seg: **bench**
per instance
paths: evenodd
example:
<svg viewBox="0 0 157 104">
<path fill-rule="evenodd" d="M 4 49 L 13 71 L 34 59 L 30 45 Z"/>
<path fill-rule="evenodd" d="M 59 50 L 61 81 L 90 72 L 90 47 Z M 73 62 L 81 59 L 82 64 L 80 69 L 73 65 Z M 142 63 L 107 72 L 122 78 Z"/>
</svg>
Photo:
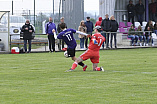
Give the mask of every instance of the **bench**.
<svg viewBox="0 0 157 104">
<path fill-rule="evenodd" d="M 45 44 L 45 52 L 46 50 L 46 44 L 48 44 L 48 41 L 40 42 L 32 41 L 31 44 Z M 25 44 L 22 42 L 11 42 L 10 45 L 11 48 L 11 45 L 18 45 L 18 48 L 20 44 Z M 28 43 L 27 42 L 27 44 L 28 44 Z M 11 49 L 10 48 L 10 50 L 11 50 Z"/>
</svg>

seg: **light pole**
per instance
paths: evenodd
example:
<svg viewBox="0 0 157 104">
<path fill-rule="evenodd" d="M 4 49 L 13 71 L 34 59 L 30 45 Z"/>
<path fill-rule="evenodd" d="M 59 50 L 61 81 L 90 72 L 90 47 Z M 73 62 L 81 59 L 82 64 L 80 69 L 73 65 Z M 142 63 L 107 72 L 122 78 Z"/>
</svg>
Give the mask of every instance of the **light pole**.
<svg viewBox="0 0 157 104">
<path fill-rule="evenodd" d="M 12 1 L 12 16 L 13 14 L 13 0 Z"/>
<path fill-rule="evenodd" d="M 60 19 L 60 12 L 61 4 L 61 0 L 60 0 L 59 5 L 59 21 Z"/>
<path fill-rule="evenodd" d="M 53 24 L 54 22 L 54 0 L 53 1 Z"/>
<path fill-rule="evenodd" d="M 35 0 L 34 1 L 34 27 L 35 25 Z"/>
</svg>

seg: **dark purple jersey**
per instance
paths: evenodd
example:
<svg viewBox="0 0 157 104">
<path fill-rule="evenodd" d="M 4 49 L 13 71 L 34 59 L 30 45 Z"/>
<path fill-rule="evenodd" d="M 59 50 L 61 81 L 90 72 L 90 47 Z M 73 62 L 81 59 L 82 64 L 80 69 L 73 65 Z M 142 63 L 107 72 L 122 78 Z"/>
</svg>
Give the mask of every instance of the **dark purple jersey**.
<svg viewBox="0 0 157 104">
<path fill-rule="evenodd" d="M 77 45 L 76 41 L 75 40 L 73 34 L 76 33 L 76 30 L 72 29 L 67 29 L 65 30 L 64 30 L 60 33 L 58 34 L 57 38 L 59 39 L 63 39 L 67 45 L 69 49 L 75 49 Z"/>
</svg>

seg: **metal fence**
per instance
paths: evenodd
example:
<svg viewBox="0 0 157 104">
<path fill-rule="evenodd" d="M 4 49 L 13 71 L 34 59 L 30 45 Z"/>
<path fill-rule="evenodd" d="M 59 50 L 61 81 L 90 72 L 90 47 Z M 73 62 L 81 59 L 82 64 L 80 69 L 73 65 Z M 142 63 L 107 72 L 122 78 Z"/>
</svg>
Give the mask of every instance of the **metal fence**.
<svg viewBox="0 0 157 104">
<path fill-rule="evenodd" d="M 32 34 L 35 36 L 33 40 L 32 38 L 32 43 L 35 47 L 36 48 L 32 49 L 33 52 L 37 52 L 46 51 L 50 50 L 48 48 L 48 39 L 46 35 L 47 34 Z M 112 33 L 116 33 L 117 35 L 117 47 L 120 48 L 135 48 L 137 47 L 138 48 L 142 46 L 131 46 L 131 41 L 128 37 L 128 33 L 127 35 L 128 32 L 101 32 L 107 34 L 108 33 L 110 38 L 111 34 Z M 13 41 L 11 37 L 14 35 L 20 35 L 18 34 L 10 34 L 10 49 L 11 51 L 11 47 L 16 46 L 20 47 L 19 48 L 23 47 L 23 40 L 21 39 L 14 39 Z M 56 40 L 56 51 L 60 51 L 61 49 L 61 45 L 59 41 L 60 40 Z M 157 39 L 156 35 L 154 36 L 152 36 L 152 38 L 154 41 L 154 45 L 157 46 Z M 80 44 L 79 46 L 80 41 L 78 39 L 77 41 L 77 45 L 76 50 L 80 50 Z M 143 31 L 144 35 L 147 32 L 153 32 L 151 31 Z M 149 47 L 151 46 L 151 43 L 149 43 L 150 46 L 146 46 L 144 47 Z M 78 36 L 78 34 L 74 34 L 74 36 Z M 107 36 L 106 34 L 106 38 L 107 39 L 108 39 Z M 109 42 L 109 44 L 111 44 L 110 41 Z M 65 47 L 67 47 L 66 44 Z M 114 41 L 113 44 L 114 46 Z M 107 46 L 106 43 L 105 45 Z M 105 40 L 107 41 L 109 40 L 107 40 Z"/>
</svg>

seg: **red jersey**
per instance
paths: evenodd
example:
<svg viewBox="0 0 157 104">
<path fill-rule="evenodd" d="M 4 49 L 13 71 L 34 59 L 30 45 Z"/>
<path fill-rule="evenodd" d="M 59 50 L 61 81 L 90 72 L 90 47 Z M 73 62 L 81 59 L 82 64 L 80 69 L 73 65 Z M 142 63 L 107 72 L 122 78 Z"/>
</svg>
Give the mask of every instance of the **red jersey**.
<svg viewBox="0 0 157 104">
<path fill-rule="evenodd" d="M 99 50 L 101 46 L 105 40 L 104 36 L 103 36 L 99 33 L 97 33 L 93 35 L 92 36 L 88 49 L 91 50 L 95 51 L 99 51 Z M 98 44 L 94 44 L 93 41 L 94 38 L 96 40 Z"/>
</svg>

